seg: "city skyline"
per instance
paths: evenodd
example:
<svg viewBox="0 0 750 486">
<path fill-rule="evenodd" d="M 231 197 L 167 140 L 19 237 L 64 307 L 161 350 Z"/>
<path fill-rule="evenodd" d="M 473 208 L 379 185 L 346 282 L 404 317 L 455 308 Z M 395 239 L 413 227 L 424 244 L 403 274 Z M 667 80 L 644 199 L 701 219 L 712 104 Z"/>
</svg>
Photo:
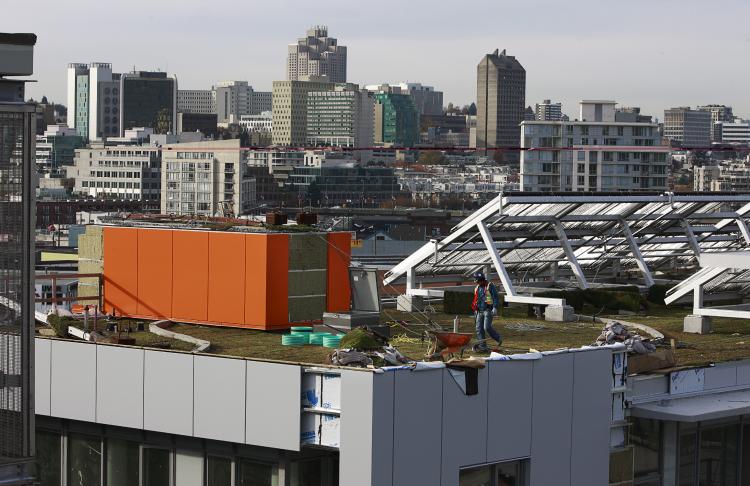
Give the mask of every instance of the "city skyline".
<svg viewBox="0 0 750 486">
<path fill-rule="evenodd" d="M 349 48 L 347 80 L 361 85 L 385 82 L 413 81 L 431 85 L 445 93 L 444 103 L 469 104 L 476 99 L 475 66 L 482 57 L 498 48 L 516 56 L 527 70 L 527 105 L 550 98 L 563 103 L 563 113 L 573 114 L 580 98 L 618 99 L 623 106 L 634 105 L 661 119 L 665 108 L 714 103 L 732 105 L 739 116 L 749 116 L 750 104 L 738 80 L 750 75 L 750 66 L 733 61 L 747 57 L 750 36 L 743 32 L 741 20 L 750 7 L 736 0 L 719 2 L 736 14 L 726 18 L 716 4 L 666 1 L 648 5 L 648 16 L 632 5 L 605 6 L 586 1 L 564 9 L 549 1 L 535 2 L 531 8 L 507 3 L 475 2 L 476 8 L 462 11 L 417 1 L 395 16 L 388 7 L 365 11 L 336 0 L 313 6 L 282 2 L 256 9 L 239 2 L 209 13 L 196 1 L 183 2 L 178 11 L 170 5 L 148 4 L 140 0 L 126 5 L 99 5 L 88 0 L 79 0 L 63 5 L 49 5 L 41 16 L 31 5 L 11 0 L 14 30 L 45 32 L 39 36 L 34 79 L 39 80 L 28 88 L 28 95 L 37 99 L 45 94 L 51 101 L 65 103 L 65 66 L 70 62 L 111 62 L 119 72 L 160 69 L 176 75 L 183 89 L 206 89 L 222 79 L 248 80 L 256 89 L 269 90 L 273 81 L 284 79 L 288 45 L 314 24 L 328 25 L 330 34 Z M 695 28 L 721 21 L 723 33 L 715 36 L 696 35 Z M 85 10 L 88 29 L 70 29 Z M 273 19 L 294 18 L 294 22 L 249 22 L 264 16 Z M 126 27 L 113 33 L 111 18 Z M 518 22 L 497 23 L 497 18 L 519 18 Z M 719 69 L 712 69 L 704 60 L 711 58 Z M 253 18 L 242 16 L 243 7 Z M 451 26 L 440 24 L 450 18 Z"/>
</svg>

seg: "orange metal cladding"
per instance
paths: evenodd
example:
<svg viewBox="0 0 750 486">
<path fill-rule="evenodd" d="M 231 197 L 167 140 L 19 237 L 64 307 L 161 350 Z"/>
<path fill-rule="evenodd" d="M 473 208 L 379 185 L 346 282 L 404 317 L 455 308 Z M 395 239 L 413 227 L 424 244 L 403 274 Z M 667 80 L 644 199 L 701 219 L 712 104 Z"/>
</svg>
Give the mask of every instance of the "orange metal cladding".
<svg viewBox="0 0 750 486">
<path fill-rule="evenodd" d="M 328 253 L 327 258 L 328 262 L 327 275 L 327 303 L 326 307 L 328 312 L 345 312 L 350 310 L 350 292 L 349 269 L 351 257 L 351 233 L 327 233 L 328 244 Z"/>
<path fill-rule="evenodd" d="M 108 313 L 114 312 L 118 315 L 135 316 L 138 310 L 138 247 L 137 230 L 133 228 L 124 228 L 104 227 L 103 232 L 104 311 Z"/>
<path fill-rule="evenodd" d="M 139 316 L 157 319 L 169 318 L 173 315 L 172 311 L 173 247 L 173 231 L 166 229 L 137 229 L 138 239 L 138 301 L 137 312 Z"/>
<path fill-rule="evenodd" d="M 266 323 L 268 328 L 283 328 L 289 326 L 289 300 L 288 296 L 289 260 L 289 234 L 269 234 L 266 239 L 268 246 L 266 263 L 268 267 L 267 289 L 266 300 Z"/>
<path fill-rule="evenodd" d="M 245 234 L 222 232 L 211 232 L 209 236 L 208 274 L 209 278 L 208 301 L 208 321 L 212 323 L 231 325 L 245 325 L 245 263 L 246 259 Z"/>
<path fill-rule="evenodd" d="M 267 285 L 269 268 L 268 261 L 268 238 L 262 234 L 250 234 L 245 236 L 246 263 L 245 268 L 246 273 L 245 282 L 245 315 L 244 322 L 246 326 L 256 328 L 265 328 L 267 321 L 267 311 L 266 307 Z"/>
<path fill-rule="evenodd" d="M 208 320 L 208 295 L 209 279 L 208 275 L 209 233 L 205 231 L 183 231 L 173 230 L 173 252 L 172 287 L 164 290 L 171 292 L 172 306 L 172 317 L 176 320 L 204 323 Z"/>
</svg>

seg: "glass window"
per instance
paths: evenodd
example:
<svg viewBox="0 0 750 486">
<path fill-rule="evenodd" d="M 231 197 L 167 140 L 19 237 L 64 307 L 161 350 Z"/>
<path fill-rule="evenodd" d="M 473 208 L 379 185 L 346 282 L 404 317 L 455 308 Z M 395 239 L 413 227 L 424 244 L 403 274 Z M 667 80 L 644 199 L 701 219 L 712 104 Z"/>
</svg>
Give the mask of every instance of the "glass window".
<svg viewBox="0 0 750 486">
<path fill-rule="evenodd" d="M 461 469 L 459 476 L 459 486 L 492 486 L 492 466 L 484 466 L 468 469 Z"/>
<path fill-rule="evenodd" d="M 206 486 L 232 486 L 232 477 L 231 472 L 232 462 L 229 458 L 213 456 L 208 456 L 206 460 Z"/>
<path fill-rule="evenodd" d="M 239 486 L 278 486 L 278 470 L 276 466 L 272 464 L 255 461 L 247 459 L 241 459 L 239 463 L 238 472 L 238 480 L 236 484 Z M 292 484 L 301 486 L 303 484 L 314 484 L 312 483 L 296 483 L 292 482 Z"/>
<path fill-rule="evenodd" d="M 634 447 L 634 479 L 653 479 L 657 482 L 653 484 L 659 484 L 660 459 L 661 429 L 661 422 L 654 420 L 633 418 L 631 428 L 631 441 Z"/>
<path fill-rule="evenodd" d="M 36 448 L 38 479 L 40 486 L 57 486 L 61 484 L 61 438 L 59 434 L 52 432 L 36 431 Z"/>
<path fill-rule="evenodd" d="M 171 450 L 145 447 L 142 450 L 143 458 L 142 462 L 143 474 L 143 486 L 170 486 L 171 474 L 171 468 L 170 464 L 171 454 Z"/>
<path fill-rule="evenodd" d="M 78 434 L 70 434 L 68 442 L 67 479 L 68 486 L 95 486 L 100 484 L 101 480 L 101 440 L 97 437 Z"/>
<path fill-rule="evenodd" d="M 693 430 L 689 431 L 681 431 L 679 441 L 679 467 L 678 486 L 692 486 L 695 484 L 696 460 L 696 432 Z"/>
<path fill-rule="evenodd" d="M 116 439 L 107 439 L 106 448 L 106 468 L 107 486 L 128 486 L 138 484 L 139 480 L 139 443 Z"/>
<path fill-rule="evenodd" d="M 737 424 L 710 428 L 700 428 L 700 461 L 699 484 L 707 486 L 737 486 L 738 425 Z"/>
</svg>

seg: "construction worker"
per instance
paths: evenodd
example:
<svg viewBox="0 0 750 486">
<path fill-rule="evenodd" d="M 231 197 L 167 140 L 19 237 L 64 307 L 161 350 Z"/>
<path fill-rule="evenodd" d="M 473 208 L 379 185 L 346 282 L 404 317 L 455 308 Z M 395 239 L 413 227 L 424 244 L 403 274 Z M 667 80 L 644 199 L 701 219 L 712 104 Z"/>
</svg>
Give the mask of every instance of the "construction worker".
<svg viewBox="0 0 750 486">
<path fill-rule="evenodd" d="M 479 342 L 475 349 L 481 352 L 488 352 L 489 348 L 486 343 L 486 333 L 500 345 L 502 344 L 502 336 L 492 327 L 492 320 L 497 308 L 501 303 L 495 285 L 487 280 L 482 272 L 477 272 L 474 276 L 474 280 L 476 284 L 472 306 L 475 316 L 476 330 L 477 338 Z"/>
</svg>

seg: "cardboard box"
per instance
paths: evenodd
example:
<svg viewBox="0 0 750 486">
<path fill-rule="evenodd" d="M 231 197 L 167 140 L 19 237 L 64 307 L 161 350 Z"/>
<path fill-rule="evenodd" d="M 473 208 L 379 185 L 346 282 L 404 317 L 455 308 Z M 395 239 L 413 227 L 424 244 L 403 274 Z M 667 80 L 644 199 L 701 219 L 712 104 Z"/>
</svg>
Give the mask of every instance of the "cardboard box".
<svg viewBox="0 0 750 486">
<path fill-rule="evenodd" d="M 641 355 L 632 355 L 628 357 L 628 374 L 643 373 L 649 371 L 674 367 L 676 363 L 674 352 L 670 349 L 658 349 L 652 353 Z"/>
</svg>

